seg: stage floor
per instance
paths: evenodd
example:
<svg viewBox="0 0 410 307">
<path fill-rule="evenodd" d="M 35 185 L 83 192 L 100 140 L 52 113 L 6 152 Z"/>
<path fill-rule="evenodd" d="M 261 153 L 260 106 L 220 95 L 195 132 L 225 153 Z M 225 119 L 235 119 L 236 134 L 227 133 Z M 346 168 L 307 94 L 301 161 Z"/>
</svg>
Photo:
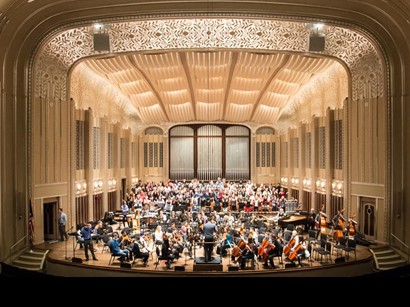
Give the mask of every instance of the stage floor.
<svg viewBox="0 0 410 307">
<path fill-rule="evenodd" d="M 180 258 L 173 261 L 171 270 L 166 267 L 165 261 L 160 261 L 157 266 L 157 257 L 155 252 L 151 253 L 147 266 L 143 266 L 143 262 L 139 259 L 133 264 L 131 268 L 121 268 L 120 263 L 117 259 L 109 265 L 111 255 L 106 247 L 103 252 L 103 246 L 94 244 L 96 257 L 99 261 L 93 261 L 91 255 L 89 261 L 85 262 L 84 249 L 79 249 L 78 245 L 73 244 L 73 238 L 69 238 L 67 242 L 62 242 L 44 243 L 36 246 L 36 248 L 47 249 L 51 251 L 48 254 L 48 261 L 61 264 L 72 264 L 72 258 L 82 258 L 82 263 L 75 263 L 75 265 L 90 269 L 95 268 L 106 270 L 114 269 L 115 270 L 122 269 L 130 271 L 147 272 L 171 272 L 175 271 L 194 272 L 198 271 L 198 267 L 194 268 L 196 264 L 207 265 L 204 261 L 203 247 L 197 246 L 192 258 L 186 254 L 182 254 Z M 263 261 L 256 258 L 252 260 L 247 260 L 245 269 L 241 270 L 238 263 L 232 260 L 230 256 L 221 257 L 215 253 L 216 248 L 214 247 L 213 258 L 211 265 L 220 264 L 222 268 L 213 270 L 222 272 L 235 271 L 250 273 L 265 272 L 283 270 L 283 271 L 290 270 L 292 266 L 290 260 L 275 258 L 274 260 L 275 268 L 263 266 Z M 307 268 L 316 268 L 333 266 L 337 265 L 341 255 L 336 255 L 336 253 L 331 253 L 330 258 L 317 256 L 315 254 L 309 258 L 301 261 L 301 268 L 296 264 L 296 269 Z M 341 260 L 347 264 L 371 259 L 372 255 L 367 247 L 357 245 L 356 252 L 356 259 L 353 253 Z M 72 247 L 76 247 L 75 251 Z"/>
</svg>

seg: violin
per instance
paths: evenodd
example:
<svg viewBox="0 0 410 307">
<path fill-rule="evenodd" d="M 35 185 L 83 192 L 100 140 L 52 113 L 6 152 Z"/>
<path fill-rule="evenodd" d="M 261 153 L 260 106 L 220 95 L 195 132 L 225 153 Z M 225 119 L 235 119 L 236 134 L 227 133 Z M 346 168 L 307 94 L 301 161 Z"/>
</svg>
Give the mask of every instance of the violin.
<svg viewBox="0 0 410 307">
<path fill-rule="evenodd" d="M 132 239 L 129 237 L 127 233 L 123 233 L 122 235 L 122 239 L 121 243 L 122 247 L 123 248 L 127 246 L 131 243 L 132 243 Z"/>
</svg>

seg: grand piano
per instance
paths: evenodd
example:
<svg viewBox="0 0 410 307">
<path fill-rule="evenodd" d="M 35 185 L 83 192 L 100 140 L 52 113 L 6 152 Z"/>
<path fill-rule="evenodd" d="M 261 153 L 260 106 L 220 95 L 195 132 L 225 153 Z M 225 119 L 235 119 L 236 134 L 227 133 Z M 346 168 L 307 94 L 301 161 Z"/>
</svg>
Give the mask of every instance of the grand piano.
<svg viewBox="0 0 410 307">
<path fill-rule="evenodd" d="M 307 211 L 289 211 L 287 212 L 286 212 L 285 216 L 281 218 L 279 218 L 278 223 L 279 226 L 283 229 L 287 228 L 288 224 L 293 224 L 295 227 L 299 225 L 304 225 L 307 223 L 309 215 Z"/>
</svg>

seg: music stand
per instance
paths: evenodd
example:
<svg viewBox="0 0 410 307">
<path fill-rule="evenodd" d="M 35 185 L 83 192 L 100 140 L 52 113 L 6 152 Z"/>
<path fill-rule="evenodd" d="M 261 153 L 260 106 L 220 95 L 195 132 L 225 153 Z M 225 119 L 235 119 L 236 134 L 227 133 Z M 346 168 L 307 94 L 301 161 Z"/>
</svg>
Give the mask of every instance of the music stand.
<svg viewBox="0 0 410 307">
<path fill-rule="evenodd" d="M 229 253 L 227 253 L 228 257 L 228 266 L 232 265 L 230 264 L 231 260 L 232 245 L 231 243 L 227 244 L 229 245 Z"/>
<path fill-rule="evenodd" d="M 187 247 L 185 246 L 183 250 L 184 254 L 184 266 L 188 265 L 187 264 L 187 255 L 189 252 Z"/>
<path fill-rule="evenodd" d="M 73 247 L 72 258 L 75 258 L 75 242 L 77 238 L 78 235 L 80 235 L 76 232 L 71 232 L 66 234 L 68 234 L 68 235 L 73 237 Z M 67 248 L 67 239 L 66 241 L 66 250 Z M 66 255 L 66 259 L 68 259 L 67 257 Z"/>
</svg>

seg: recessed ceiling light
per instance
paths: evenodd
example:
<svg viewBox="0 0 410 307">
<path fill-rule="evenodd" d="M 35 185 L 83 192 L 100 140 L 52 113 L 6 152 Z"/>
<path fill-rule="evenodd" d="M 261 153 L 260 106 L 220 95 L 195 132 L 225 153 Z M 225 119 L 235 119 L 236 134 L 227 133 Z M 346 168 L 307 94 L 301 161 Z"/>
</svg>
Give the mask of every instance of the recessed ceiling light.
<svg viewBox="0 0 410 307">
<path fill-rule="evenodd" d="M 27 0 L 28 3 L 34 2 L 36 0 Z"/>
</svg>

